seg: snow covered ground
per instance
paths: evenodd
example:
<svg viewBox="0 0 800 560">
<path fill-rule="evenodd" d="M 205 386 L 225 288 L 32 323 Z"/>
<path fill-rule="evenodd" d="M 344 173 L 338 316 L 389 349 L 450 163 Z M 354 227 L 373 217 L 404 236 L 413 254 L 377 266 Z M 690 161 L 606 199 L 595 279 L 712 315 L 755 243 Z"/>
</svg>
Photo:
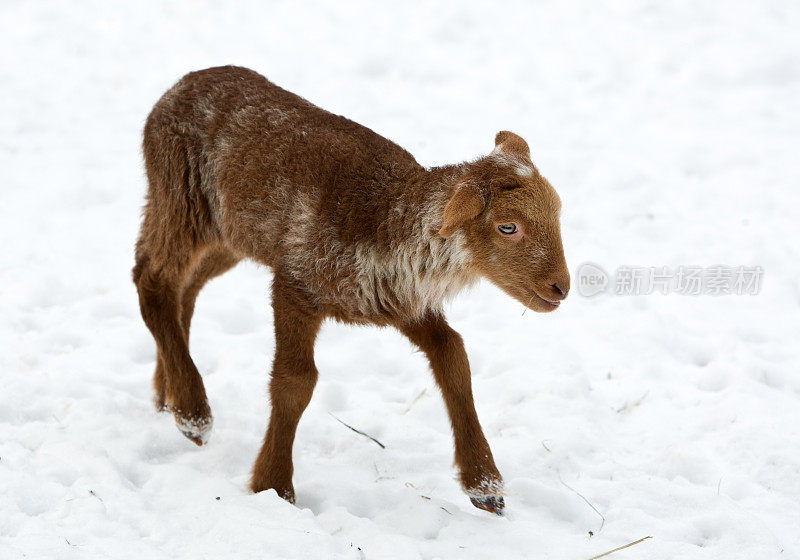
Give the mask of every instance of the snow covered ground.
<svg viewBox="0 0 800 560">
<path fill-rule="evenodd" d="M 586 559 L 646 536 L 654 537 L 610 555 L 614 560 L 800 558 L 800 263 L 798 256 L 800 205 L 800 10 L 795 2 L 619 2 L 405 3 L 391 8 L 367 2 L 241 3 L 6 2 L 0 12 L 0 559 L 167 559 L 483 559 L 506 558 Z M 270 492 L 250 495 L 245 487 L 268 417 L 267 372 L 273 348 L 267 270 L 245 264 L 209 285 L 199 299 L 191 347 L 207 386 L 217 425 L 209 446 L 198 448 L 178 433 L 170 416 L 153 412 L 150 384 L 155 344 L 141 321 L 129 271 L 145 185 L 139 146 L 143 120 L 159 95 L 188 70 L 226 63 L 246 65 L 328 109 L 348 116 L 402 144 L 426 166 L 461 160 L 489 152 L 496 131 L 511 128 L 529 140 L 536 163 L 562 195 L 564 243 L 571 270 L 590 260 L 611 272 L 619 266 L 760 265 L 765 273 L 758 296 L 571 296 L 557 313 L 538 317 L 485 283 L 451 304 L 450 321 L 464 336 L 472 363 L 478 411 L 507 487 L 507 516 L 499 518 L 473 508 L 454 480 L 451 437 L 444 409 L 422 356 L 394 331 L 326 324 L 316 347 L 321 382 L 298 430 L 295 452 L 296 508 Z M 385 449 L 343 427 L 331 414 L 381 440 Z"/>
</svg>

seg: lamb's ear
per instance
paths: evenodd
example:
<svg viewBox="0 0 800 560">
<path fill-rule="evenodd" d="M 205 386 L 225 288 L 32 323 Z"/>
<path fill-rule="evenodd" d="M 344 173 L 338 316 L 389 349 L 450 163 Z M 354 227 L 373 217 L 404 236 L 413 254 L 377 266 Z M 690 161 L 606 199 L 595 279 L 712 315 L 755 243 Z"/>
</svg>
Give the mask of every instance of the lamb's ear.
<svg viewBox="0 0 800 560">
<path fill-rule="evenodd" d="M 508 131 L 499 131 L 495 138 L 495 148 L 493 153 L 501 152 L 499 151 L 520 155 L 530 159 L 530 150 L 528 144 L 523 138 L 512 132 Z"/>
<path fill-rule="evenodd" d="M 473 185 L 464 183 L 460 183 L 456 187 L 453 194 L 445 207 L 443 214 L 443 224 L 438 233 L 445 238 L 449 237 L 467 221 L 475 217 L 481 213 L 485 206 L 485 201 L 483 196 L 479 189 Z"/>
</svg>

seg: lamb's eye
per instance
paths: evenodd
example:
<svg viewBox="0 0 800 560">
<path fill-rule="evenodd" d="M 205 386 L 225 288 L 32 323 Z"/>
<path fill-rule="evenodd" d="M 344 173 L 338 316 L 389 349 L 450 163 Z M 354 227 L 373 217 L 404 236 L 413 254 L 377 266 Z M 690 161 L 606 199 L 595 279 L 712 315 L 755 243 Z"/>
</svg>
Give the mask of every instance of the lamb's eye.
<svg viewBox="0 0 800 560">
<path fill-rule="evenodd" d="M 509 224 L 504 224 L 498 225 L 498 230 L 502 233 L 508 235 L 514 234 L 518 231 L 515 223 L 511 223 Z"/>
</svg>

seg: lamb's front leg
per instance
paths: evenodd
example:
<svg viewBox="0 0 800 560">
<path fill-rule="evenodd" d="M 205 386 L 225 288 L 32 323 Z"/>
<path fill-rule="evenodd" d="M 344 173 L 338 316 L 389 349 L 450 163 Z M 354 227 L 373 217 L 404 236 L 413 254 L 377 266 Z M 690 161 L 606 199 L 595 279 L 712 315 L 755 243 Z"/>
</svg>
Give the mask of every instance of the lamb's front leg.
<svg viewBox="0 0 800 560">
<path fill-rule="evenodd" d="M 502 478 L 494 462 L 491 451 L 479 423 L 473 400 L 469 362 L 460 335 L 449 326 L 441 313 L 429 312 L 422 320 L 398 327 L 406 336 L 425 353 L 430 362 L 435 379 L 442 392 L 452 425 L 455 443 L 455 461 L 460 473 L 461 484 L 475 506 L 500 515 L 504 507 Z"/>
<path fill-rule="evenodd" d="M 292 480 L 293 467 L 292 450 L 295 434 L 300 418 L 311 398 L 318 374 L 314 362 L 313 349 L 316 336 L 323 317 L 314 315 L 296 292 L 276 275 L 273 285 L 273 304 L 276 345 L 270 388 L 270 395 L 272 408 L 267 432 L 253 471 L 250 488 L 254 493 L 273 488 L 279 496 L 294 504 L 295 495 Z"/>
</svg>

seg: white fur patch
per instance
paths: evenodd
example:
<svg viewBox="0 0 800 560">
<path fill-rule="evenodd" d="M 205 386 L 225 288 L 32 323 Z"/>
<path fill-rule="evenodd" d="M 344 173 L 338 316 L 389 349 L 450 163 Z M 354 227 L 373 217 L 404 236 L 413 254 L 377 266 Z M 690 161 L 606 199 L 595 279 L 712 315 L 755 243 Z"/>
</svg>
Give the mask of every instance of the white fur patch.
<svg viewBox="0 0 800 560">
<path fill-rule="evenodd" d="M 480 480 L 477 487 L 470 488 L 466 488 L 465 492 L 469 497 L 481 500 L 490 497 L 498 497 L 504 495 L 503 483 L 501 481 L 485 478 Z"/>
<path fill-rule="evenodd" d="M 362 244 L 356 248 L 354 270 L 360 294 L 359 308 L 362 313 L 373 313 L 382 309 L 393 311 L 410 311 L 412 316 L 422 316 L 426 309 L 439 309 L 443 302 L 453 297 L 471 281 L 464 271 L 468 261 L 467 252 L 464 248 L 462 236 L 458 232 L 446 240 L 438 237 L 424 238 L 416 235 L 404 243 L 399 243 L 396 249 L 389 254 L 379 252 L 376 247 Z"/>
<path fill-rule="evenodd" d="M 533 173 L 533 169 L 529 166 L 524 164 L 520 164 L 514 167 L 518 175 L 525 177 L 530 177 Z"/>
<path fill-rule="evenodd" d="M 513 168 L 518 175 L 524 177 L 530 177 L 533 173 L 533 167 L 529 165 L 517 155 L 506 152 L 502 150 L 502 144 L 494 148 L 490 155 L 490 156 L 499 163 Z"/>
</svg>

